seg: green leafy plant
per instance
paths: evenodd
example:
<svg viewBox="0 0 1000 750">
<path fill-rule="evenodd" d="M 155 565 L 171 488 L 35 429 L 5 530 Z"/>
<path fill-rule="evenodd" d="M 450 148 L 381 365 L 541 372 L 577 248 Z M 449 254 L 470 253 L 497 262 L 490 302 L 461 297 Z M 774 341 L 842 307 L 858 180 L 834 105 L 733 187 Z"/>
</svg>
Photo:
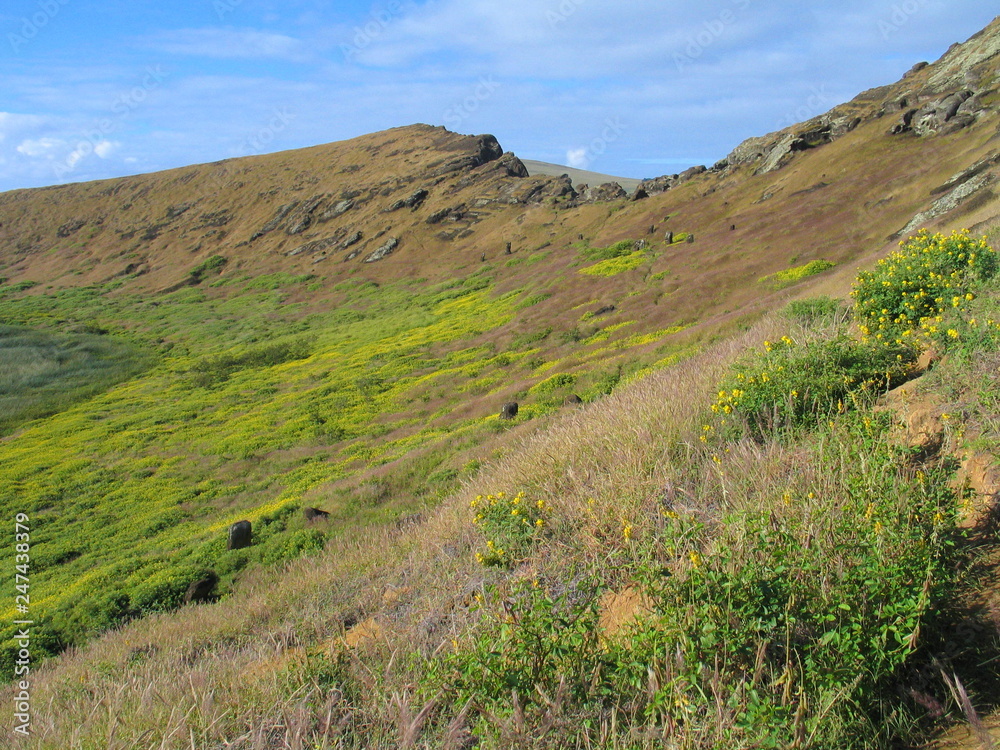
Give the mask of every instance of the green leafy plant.
<svg viewBox="0 0 1000 750">
<path fill-rule="evenodd" d="M 502 491 L 495 494 L 477 496 L 469 505 L 475 514 L 473 520 L 483 534 L 485 541 L 485 550 L 476 553 L 477 560 L 487 566 L 508 567 L 517 563 L 529 552 L 535 540 L 545 527 L 548 507 L 543 499 L 530 504 L 523 492 L 512 496 Z"/>
</svg>

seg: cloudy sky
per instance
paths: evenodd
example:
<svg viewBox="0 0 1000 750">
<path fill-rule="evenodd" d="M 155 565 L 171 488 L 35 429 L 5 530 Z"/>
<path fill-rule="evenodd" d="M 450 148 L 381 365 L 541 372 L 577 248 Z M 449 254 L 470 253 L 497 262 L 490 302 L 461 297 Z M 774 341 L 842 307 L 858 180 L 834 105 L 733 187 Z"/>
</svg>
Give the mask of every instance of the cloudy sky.
<svg viewBox="0 0 1000 750">
<path fill-rule="evenodd" d="M 953 41 L 963 41 L 993 19 L 995 11 L 981 0 L 843 0 L 839 2 L 776 0 L 399 0 L 321 0 L 5 0 L 0 8 L 0 190 L 119 176 L 239 156 L 310 146 L 420 121 L 467 133 L 491 133 L 520 156 L 633 177 L 655 176 L 720 159 L 740 141 L 812 117 L 870 87 L 895 81 L 917 61 L 938 59 Z"/>
</svg>

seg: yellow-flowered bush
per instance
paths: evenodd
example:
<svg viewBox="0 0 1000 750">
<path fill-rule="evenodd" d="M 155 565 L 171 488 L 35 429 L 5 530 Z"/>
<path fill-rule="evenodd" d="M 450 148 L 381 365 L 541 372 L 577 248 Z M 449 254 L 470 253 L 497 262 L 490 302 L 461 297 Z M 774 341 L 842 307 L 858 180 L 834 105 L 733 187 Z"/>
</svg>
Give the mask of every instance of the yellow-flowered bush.
<svg viewBox="0 0 1000 750">
<path fill-rule="evenodd" d="M 517 563 L 529 552 L 534 541 L 547 526 L 549 506 L 541 499 L 531 502 L 522 491 L 512 496 L 502 491 L 495 494 L 480 495 L 470 502 L 470 507 L 474 513 L 473 521 L 480 529 L 485 539 L 485 550 L 476 553 L 476 559 L 485 566 L 509 567 Z"/>
<path fill-rule="evenodd" d="M 922 231 L 902 242 L 900 249 L 878 263 L 873 271 L 860 273 L 852 291 L 856 319 L 864 336 L 879 340 L 918 345 L 937 340 L 947 344 L 947 339 L 959 339 L 959 331 L 947 321 L 965 318 L 967 303 L 976 298 L 972 290 L 976 282 L 992 279 L 997 269 L 997 256 L 984 238 L 974 240 L 966 229 L 946 235 Z"/>
<path fill-rule="evenodd" d="M 711 407 L 716 423 L 705 425 L 702 438 L 705 443 L 716 430 L 745 425 L 757 437 L 773 429 L 813 422 L 832 412 L 842 412 L 906 380 L 910 376 L 913 350 L 907 346 L 895 344 L 885 346 L 855 341 L 845 336 L 801 343 L 785 336 L 776 342 L 765 341 L 763 351 L 754 352 L 738 362 L 729 376 L 720 383 L 718 394 Z"/>
</svg>

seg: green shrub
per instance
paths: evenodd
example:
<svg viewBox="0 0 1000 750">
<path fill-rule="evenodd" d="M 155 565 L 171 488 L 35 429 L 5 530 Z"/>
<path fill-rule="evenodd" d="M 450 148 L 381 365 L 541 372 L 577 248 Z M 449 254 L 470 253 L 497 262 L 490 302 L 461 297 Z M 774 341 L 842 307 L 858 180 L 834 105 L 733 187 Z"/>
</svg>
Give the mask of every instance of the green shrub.
<svg viewBox="0 0 1000 750">
<path fill-rule="evenodd" d="M 189 278 L 192 284 L 199 284 L 207 277 L 212 274 L 219 274 L 224 266 L 228 263 L 227 259 L 220 255 L 212 255 L 189 272 Z"/>
<path fill-rule="evenodd" d="M 935 622 L 936 606 L 954 582 L 954 500 L 947 483 L 951 471 L 943 465 L 908 471 L 888 440 L 891 419 L 855 413 L 839 421 L 809 452 L 825 466 L 836 484 L 800 495 L 793 489 L 764 511 L 745 506 L 719 519 L 711 544 L 699 521 L 670 512 L 664 541 L 687 565 L 669 577 L 650 570 L 647 593 L 654 612 L 637 624 L 611 655 L 616 696 L 638 696 L 648 722 L 685 721 L 691 731 L 711 726 L 720 705 L 735 718 L 727 736 L 739 747 L 791 747 L 797 736 L 811 735 L 813 747 L 887 747 L 894 732 L 911 729 L 895 690 Z"/>
<path fill-rule="evenodd" d="M 587 579 L 576 590 L 555 595 L 541 587 L 537 581 L 521 582 L 512 589 L 504 615 L 488 619 L 465 648 L 459 650 L 445 659 L 445 675 L 447 687 L 458 703 L 469 701 L 507 715 L 511 710 L 512 692 L 524 703 L 542 703 L 542 696 L 554 696 L 564 683 L 574 703 L 584 702 L 591 696 L 594 687 L 603 686 L 600 680 L 594 681 L 595 669 L 599 670 L 603 656 L 598 631 L 597 589 L 593 579 Z"/>
<path fill-rule="evenodd" d="M 606 247 L 600 248 L 587 247 L 579 251 L 581 256 L 588 261 L 604 261 L 632 254 L 635 250 L 635 245 L 634 241 L 626 239 L 618 242 Z"/>
</svg>

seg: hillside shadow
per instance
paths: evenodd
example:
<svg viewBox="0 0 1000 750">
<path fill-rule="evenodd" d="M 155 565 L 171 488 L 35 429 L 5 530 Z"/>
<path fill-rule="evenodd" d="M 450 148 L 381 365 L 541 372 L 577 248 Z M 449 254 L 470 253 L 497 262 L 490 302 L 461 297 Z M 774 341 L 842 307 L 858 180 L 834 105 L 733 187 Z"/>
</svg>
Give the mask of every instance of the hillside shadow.
<svg viewBox="0 0 1000 750">
<path fill-rule="evenodd" d="M 915 659 L 916 667 L 908 673 L 900 687 L 900 694 L 926 725 L 928 740 L 940 735 L 942 725 L 963 725 L 987 733 L 980 722 L 1000 709 L 1000 569 L 1000 504 L 995 500 L 991 510 L 962 542 L 964 548 L 961 560 L 963 582 L 960 594 L 933 620 L 932 631 Z"/>
</svg>

